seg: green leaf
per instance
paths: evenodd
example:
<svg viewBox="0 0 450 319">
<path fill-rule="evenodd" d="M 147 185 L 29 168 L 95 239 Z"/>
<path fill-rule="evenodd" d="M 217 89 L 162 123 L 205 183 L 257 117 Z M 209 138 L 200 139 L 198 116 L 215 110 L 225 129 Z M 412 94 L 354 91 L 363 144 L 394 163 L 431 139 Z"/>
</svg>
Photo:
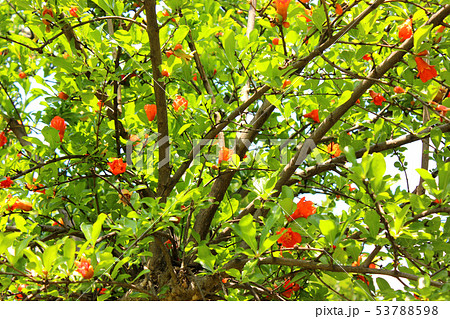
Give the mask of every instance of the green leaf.
<svg viewBox="0 0 450 319">
<path fill-rule="evenodd" d="M 60 245 L 59 244 L 57 245 L 50 246 L 46 248 L 43 254 L 43 264 L 45 269 L 50 272 L 52 268 L 52 266 L 57 257 L 57 253 L 59 249 Z"/>
<path fill-rule="evenodd" d="M 67 264 L 69 269 L 71 268 L 75 259 L 76 248 L 76 244 L 74 240 L 71 238 L 67 238 L 63 247 L 63 253 L 64 255 L 68 260 Z"/>
<path fill-rule="evenodd" d="M 380 277 L 379 277 L 375 279 L 380 290 L 381 291 L 383 291 L 392 290 L 392 289 L 389 284 L 386 280 Z"/>
<path fill-rule="evenodd" d="M 112 274 L 111 275 L 112 278 L 115 279 L 120 268 L 126 263 L 130 260 L 130 257 L 126 256 L 128 257 L 125 257 L 117 263 L 113 270 Z"/>
<path fill-rule="evenodd" d="M 280 236 L 281 235 L 273 235 L 268 238 L 266 238 L 262 244 L 260 244 L 259 250 L 258 252 L 260 256 L 262 254 L 271 247 L 277 241 Z"/>
<path fill-rule="evenodd" d="M 214 265 L 216 261 L 217 257 L 214 256 L 206 245 L 200 245 L 198 248 L 198 256 L 196 260 L 197 261 L 205 268 L 212 272 L 214 269 Z"/>
<path fill-rule="evenodd" d="M 56 146 L 59 142 L 60 143 L 59 131 L 49 126 L 45 126 L 42 130 L 41 132 L 43 135 L 45 139 L 49 144 L 51 148 L 56 148 Z"/>
<path fill-rule="evenodd" d="M 190 126 L 194 125 L 195 124 L 191 122 L 191 123 L 184 124 L 180 129 L 178 132 L 178 135 L 180 135 L 187 130 Z"/>
<path fill-rule="evenodd" d="M 427 36 L 433 27 L 434 27 L 431 23 L 431 25 L 426 25 L 419 28 L 414 34 L 414 50 L 415 52 L 419 52 L 420 46 Z"/>
<path fill-rule="evenodd" d="M 92 230 L 93 226 L 89 224 L 83 223 L 82 223 L 80 227 L 83 233 L 88 241 L 91 241 L 92 237 Z"/>
<path fill-rule="evenodd" d="M 356 159 L 355 151 L 353 147 L 350 145 L 346 145 L 343 150 L 346 157 L 348 161 L 349 161 L 354 165 L 356 165 L 357 164 Z"/>
<path fill-rule="evenodd" d="M 92 228 L 91 237 L 92 244 L 94 245 L 98 238 L 102 228 L 102 226 L 107 216 L 103 213 L 101 213 L 98 217 Z"/>
<path fill-rule="evenodd" d="M 338 229 L 334 221 L 328 219 L 326 220 L 320 220 L 319 225 L 320 230 L 330 244 L 332 244 L 333 243 L 337 233 Z"/>
<path fill-rule="evenodd" d="M 189 27 L 186 25 L 180 25 L 176 31 L 175 30 L 174 35 L 172 41 L 172 42 L 176 44 L 180 44 L 185 38 L 189 32 Z"/>
<path fill-rule="evenodd" d="M 378 214 L 374 211 L 372 210 L 368 210 L 370 211 L 367 211 L 364 217 L 364 220 L 369 229 L 369 232 L 372 237 L 376 238 L 377 235 L 379 231 L 380 225 L 380 218 Z"/>
<path fill-rule="evenodd" d="M 234 31 L 230 29 L 225 32 L 225 33 L 223 37 L 223 43 L 225 51 L 226 56 L 228 60 L 228 61 L 233 68 L 237 66 L 237 62 L 235 54 L 235 44 Z"/>
<path fill-rule="evenodd" d="M 420 168 L 416 169 L 416 170 L 422 178 L 428 185 L 431 188 L 436 190 L 437 188 L 436 182 L 434 178 L 432 176 L 427 170 Z"/>
<path fill-rule="evenodd" d="M 438 128 L 436 127 L 432 129 L 430 133 L 430 136 L 433 143 L 436 148 L 439 148 L 441 142 L 442 136 L 442 131 Z"/>
<path fill-rule="evenodd" d="M 255 253 L 257 253 L 256 230 L 255 224 L 254 224 L 252 215 L 244 215 L 246 216 L 242 217 L 238 225 L 231 225 L 232 229 L 236 232 L 239 237 L 242 238 L 253 251 Z"/>
</svg>

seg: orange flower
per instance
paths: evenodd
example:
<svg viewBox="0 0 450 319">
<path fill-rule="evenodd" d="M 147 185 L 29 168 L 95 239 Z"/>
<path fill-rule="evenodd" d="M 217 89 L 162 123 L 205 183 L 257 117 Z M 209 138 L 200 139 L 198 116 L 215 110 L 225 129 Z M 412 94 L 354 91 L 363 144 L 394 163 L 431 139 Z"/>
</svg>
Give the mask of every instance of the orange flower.
<svg viewBox="0 0 450 319">
<path fill-rule="evenodd" d="M 165 68 L 161 73 L 162 76 L 169 77 L 169 73 Z"/>
<path fill-rule="evenodd" d="M 336 4 L 335 10 L 336 8 L 336 13 L 337 15 L 341 15 L 343 12 L 343 10 L 340 4 Z"/>
<path fill-rule="evenodd" d="M 436 30 L 436 34 L 439 35 L 439 34 L 444 32 L 445 28 L 445 26 L 441 26 Z M 442 39 L 442 36 L 440 36 L 435 39 L 435 43 L 439 43 Z"/>
<path fill-rule="evenodd" d="M 416 65 L 417 63 L 418 74 L 417 76 L 421 79 L 423 83 L 424 83 L 433 78 L 437 76 L 437 72 L 434 66 L 430 65 L 421 58 L 419 57 L 415 57 Z"/>
<path fill-rule="evenodd" d="M 219 152 L 219 159 L 218 163 L 220 164 L 223 161 L 227 162 L 231 157 L 233 153 L 233 150 L 229 149 L 225 147 L 223 147 Z"/>
<path fill-rule="evenodd" d="M 283 227 L 282 229 L 275 234 L 280 234 L 284 233 L 277 241 L 278 243 L 287 248 L 293 248 L 297 243 L 301 243 L 302 239 L 301 235 L 299 233 L 292 231 L 292 229 L 291 228 L 287 228 L 287 229 Z"/>
<path fill-rule="evenodd" d="M 144 107 L 144 109 L 148 119 L 150 122 L 154 120 L 157 113 L 157 108 L 155 104 L 146 104 Z"/>
<path fill-rule="evenodd" d="M 313 122 L 320 123 L 318 111 L 318 109 L 315 109 L 309 113 L 303 115 L 303 117 L 312 119 L 313 120 L 315 121 Z"/>
<path fill-rule="evenodd" d="M 278 45 L 279 43 L 280 38 L 279 40 L 279 38 L 275 38 L 273 39 L 272 40 L 272 44 L 274 45 Z"/>
<path fill-rule="evenodd" d="M 26 73 L 22 71 L 23 72 L 21 72 L 17 75 L 19 75 L 19 78 L 23 79 L 27 77 L 27 74 Z"/>
<path fill-rule="evenodd" d="M 350 192 L 356 189 L 356 188 L 351 186 L 351 184 L 348 184 L 349 190 Z"/>
<path fill-rule="evenodd" d="M 38 184 L 38 186 L 34 185 L 31 185 L 27 183 L 26 185 L 27 189 L 34 191 L 32 192 L 36 192 L 40 193 L 45 194 L 45 189 L 35 190 L 39 187 L 41 188 L 46 187 L 42 184 Z M 34 182 L 38 179 L 34 178 L 33 177 L 33 182 Z"/>
<path fill-rule="evenodd" d="M 12 211 L 17 209 L 19 210 L 26 211 L 30 211 L 32 210 L 32 206 L 30 202 L 21 200 L 22 199 L 15 199 L 15 200 L 12 206 L 8 206 L 7 210 Z"/>
<path fill-rule="evenodd" d="M 184 107 L 184 110 L 186 110 L 188 106 L 188 102 L 185 98 L 181 96 L 177 96 L 174 101 L 173 104 L 175 110 L 177 113 L 180 107 Z"/>
<path fill-rule="evenodd" d="M 298 218 L 306 218 L 311 215 L 316 213 L 316 209 L 312 201 L 306 201 L 304 196 L 297 204 L 297 207 L 293 214 L 292 214 L 288 217 L 286 217 L 288 221 L 292 221 Z"/>
<path fill-rule="evenodd" d="M 408 39 L 412 36 L 413 32 L 412 31 L 412 19 L 407 19 L 403 24 L 399 26 L 399 33 L 398 33 L 400 41 L 402 42 Z"/>
<path fill-rule="evenodd" d="M 446 115 L 446 114 L 449 110 L 450 112 L 450 108 L 445 107 L 444 105 L 440 105 L 438 104 L 435 109 L 437 111 L 438 111 L 441 116 L 447 116 Z M 441 117 L 440 120 L 442 122 L 443 122 L 443 118 Z"/>
<path fill-rule="evenodd" d="M 376 93 L 372 90 L 370 90 L 369 93 L 372 98 L 375 105 L 381 106 L 383 104 L 381 103 L 387 100 L 379 93 Z"/>
<path fill-rule="evenodd" d="M 182 45 L 180 44 L 176 44 L 174 48 L 174 51 L 178 50 L 182 50 Z"/>
<path fill-rule="evenodd" d="M 7 177 L 6 178 L 6 179 L 0 182 L 0 189 L 3 188 L 7 188 L 11 187 L 11 186 L 14 182 L 11 180 L 9 176 Z"/>
<path fill-rule="evenodd" d="M 119 194 L 119 201 L 117 201 L 121 203 L 125 206 L 127 206 L 131 199 L 132 193 L 126 189 L 123 189 L 121 190 L 122 194 Z"/>
<path fill-rule="evenodd" d="M 123 162 L 123 159 L 121 158 L 113 158 L 113 160 L 114 161 L 106 163 L 109 165 L 110 169 L 111 172 L 115 175 L 121 174 L 125 172 L 127 164 Z"/>
<path fill-rule="evenodd" d="M 75 271 L 82 275 L 84 279 L 88 279 L 92 278 L 94 274 L 94 270 L 92 265 L 90 264 L 91 260 L 89 257 L 87 260 L 83 257 L 79 260 L 81 261 L 75 261 L 75 265 L 79 268 Z"/>
<path fill-rule="evenodd" d="M 19 285 L 17 289 L 20 293 L 15 296 L 16 299 L 18 300 L 22 300 L 26 297 L 25 296 L 22 292 L 23 289 L 27 287 L 27 285 L 26 284 L 22 284 L 20 285 Z"/>
<path fill-rule="evenodd" d="M 279 17 L 277 17 L 277 21 L 279 21 L 283 22 L 287 17 L 287 13 L 289 5 L 291 0 L 275 0 L 275 4 L 277 13 L 282 18 L 280 21 Z"/>
<path fill-rule="evenodd" d="M 66 127 L 66 125 L 64 119 L 58 116 L 56 116 L 52 119 L 51 123 L 51 127 L 52 127 L 59 131 L 60 141 L 62 142 L 64 135 Z"/>
<path fill-rule="evenodd" d="M 48 20 L 44 19 L 45 15 L 50 15 L 53 19 L 54 15 L 51 9 L 49 9 L 44 6 L 42 13 L 42 18 L 43 16 L 42 22 L 47 26 L 51 25 L 50 24 L 50 22 Z M 48 30 L 50 31 L 50 29 L 45 29 Z"/>
<path fill-rule="evenodd" d="M 165 52 L 166 57 L 169 58 L 170 56 L 174 54 L 175 53 L 171 50 L 169 50 Z"/>
<path fill-rule="evenodd" d="M 167 17 L 168 16 L 171 14 L 166 10 L 163 10 L 162 15 Z"/>
<path fill-rule="evenodd" d="M 341 153 L 341 151 L 339 147 L 339 144 L 333 142 L 327 146 L 327 152 L 331 154 L 331 158 L 333 158 L 338 157 Z"/>
<path fill-rule="evenodd" d="M 433 202 L 433 203 L 440 204 L 442 203 L 442 199 L 435 199 Z"/>
<path fill-rule="evenodd" d="M 301 288 L 300 287 L 297 283 L 290 283 L 290 279 L 287 279 L 284 284 L 283 287 L 285 290 L 280 294 L 287 298 L 290 298 L 293 292 L 297 291 Z"/>
<path fill-rule="evenodd" d="M 59 218 L 58 221 L 53 222 L 52 226 L 64 227 L 62 226 L 64 226 L 64 222 L 62 218 Z"/>
<path fill-rule="evenodd" d="M 72 6 L 69 11 L 70 15 L 72 15 L 74 17 L 78 18 L 78 16 L 76 12 L 78 11 L 78 8 L 73 6 Z"/>
<path fill-rule="evenodd" d="M 394 88 L 394 92 L 398 94 L 405 93 L 405 90 L 402 88 L 398 86 L 395 86 Z"/>
<path fill-rule="evenodd" d="M 0 147 L 2 147 L 7 143 L 7 139 L 4 132 L 0 132 Z"/>
<path fill-rule="evenodd" d="M 286 87 L 291 84 L 291 81 L 288 79 L 284 81 L 283 84 L 282 88 L 284 89 Z"/>
<path fill-rule="evenodd" d="M 65 93 L 63 92 L 59 92 L 58 95 L 58 97 L 64 100 L 66 100 L 70 97 Z"/>
<path fill-rule="evenodd" d="M 363 59 L 367 61 L 371 61 L 372 59 L 372 58 L 369 54 L 365 54 L 363 57 Z"/>
</svg>

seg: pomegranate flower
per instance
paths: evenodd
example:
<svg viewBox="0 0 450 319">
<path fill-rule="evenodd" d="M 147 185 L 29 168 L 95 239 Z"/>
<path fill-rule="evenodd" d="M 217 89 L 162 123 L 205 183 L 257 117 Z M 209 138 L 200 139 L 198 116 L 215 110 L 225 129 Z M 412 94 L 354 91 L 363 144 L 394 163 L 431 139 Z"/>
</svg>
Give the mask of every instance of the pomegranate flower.
<svg viewBox="0 0 450 319">
<path fill-rule="evenodd" d="M 6 179 L 0 182 L 0 189 L 3 188 L 7 188 L 11 187 L 11 186 L 14 182 L 11 180 L 9 176 L 7 177 L 6 178 Z"/>
<path fill-rule="evenodd" d="M 277 21 L 278 21 L 282 22 L 286 20 L 288 8 L 291 0 L 275 0 L 275 5 L 277 14 L 282 17 L 281 21 L 277 16 Z"/>
<path fill-rule="evenodd" d="M 9 204 L 7 210 L 11 211 L 15 210 L 30 211 L 32 210 L 32 206 L 30 202 L 19 199 L 15 199 L 14 203 L 10 207 Z"/>
<path fill-rule="evenodd" d="M 341 152 L 340 147 L 339 149 L 339 144 L 332 142 L 327 147 L 327 152 L 331 154 L 331 158 L 334 158 L 340 156 Z"/>
<path fill-rule="evenodd" d="M 316 210 L 312 201 L 306 201 L 304 196 L 297 204 L 297 207 L 293 214 L 292 214 L 288 217 L 286 217 L 288 221 L 292 221 L 298 218 L 306 218 L 311 215 L 315 214 Z"/>
<path fill-rule="evenodd" d="M 284 284 L 283 287 L 285 290 L 285 291 L 281 293 L 284 297 L 289 298 L 291 297 L 292 293 L 299 290 L 300 288 L 300 286 L 296 283 L 291 283 L 289 279 L 287 279 Z"/>
<path fill-rule="evenodd" d="M 412 19 L 407 19 L 404 23 L 399 26 L 399 31 L 398 35 L 401 42 L 402 42 L 408 39 L 412 36 L 413 32 L 412 31 Z"/>
<path fill-rule="evenodd" d="M 376 93 L 372 90 L 370 90 L 369 93 L 372 98 L 375 105 L 381 106 L 383 104 L 381 103 L 387 100 L 379 93 Z"/>
<path fill-rule="evenodd" d="M 219 158 L 218 162 L 219 164 L 223 161 L 228 162 L 231 157 L 233 153 L 233 150 L 229 149 L 225 147 L 223 147 L 219 152 Z"/>
<path fill-rule="evenodd" d="M 399 86 L 395 86 L 394 88 L 394 92 L 398 94 L 405 93 L 405 90 L 401 87 Z"/>
<path fill-rule="evenodd" d="M 372 59 L 372 58 L 369 54 L 365 54 L 363 57 L 363 60 L 367 61 L 371 61 Z"/>
<path fill-rule="evenodd" d="M 423 83 L 425 83 L 429 80 L 437 76 L 437 72 L 434 66 L 430 65 L 426 62 L 420 57 L 415 57 L 416 65 L 417 63 L 418 74 L 417 76 L 421 79 Z"/>
<path fill-rule="evenodd" d="M 64 135 L 66 127 L 66 125 L 64 119 L 58 116 L 56 116 L 52 119 L 51 123 L 51 127 L 52 127 L 59 131 L 60 141 L 62 142 Z"/>
<path fill-rule="evenodd" d="M 320 123 L 318 111 L 318 109 L 315 109 L 309 113 L 303 115 L 303 117 L 312 119 L 313 120 L 315 121 L 313 122 Z"/>
<path fill-rule="evenodd" d="M 287 229 L 283 227 L 275 234 L 280 234 L 285 233 L 276 241 L 284 247 L 289 248 L 293 248 L 297 243 L 301 243 L 302 239 L 301 235 L 299 233 L 292 231 L 292 229 L 291 228 L 287 228 Z"/>
<path fill-rule="evenodd" d="M 148 119 L 150 122 L 154 120 L 157 113 L 157 108 L 155 104 L 146 104 L 144 107 L 144 109 Z"/>
<path fill-rule="evenodd" d="M 173 101 L 173 106 L 175 110 L 175 112 L 179 112 L 177 111 L 181 108 L 179 107 L 184 107 L 184 110 L 186 110 L 188 106 L 188 102 L 185 98 L 181 96 L 177 96 L 175 99 L 174 103 Z"/>
<path fill-rule="evenodd" d="M 447 116 L 446 115 L 446 114 L 449 110 L 450 112 L 450 108 L 448 108 L 443 105 L 440 105 L 440 104 L 435 107 L 436 112 L 437 110 L 441 116 Z M 443 122 L 443 118 L 441 117 L 440 120 L 442 122 Z"/>
<path fill-rule="evenodd" d="M 7 143 L 7 139 L 4 132 L 0 132 L 0 147 L 2 147 Z"/>
<path fill-rule="evenodd" d="M 108 162 L 107 164 L 109 165 L 110 169 L 111 172 L 115 175 L 121 174 L 125 172 L 126 171 L 127 163 L 124 163 L 122 158 L 113 158 L 112 162 Z"/>
<path fill-rule="evenodd" d="M 79 268 L 75 271 L 77 272 L 85 279 L 89 279 L 93 277 L 94 273 L 94 271 L 93 267 L 90 262 L 91 262 L 90 258 L 86 259 L 83 257 L 79 260 L 81 261 L 75 261 L 75 265 Z"/>
</svg>

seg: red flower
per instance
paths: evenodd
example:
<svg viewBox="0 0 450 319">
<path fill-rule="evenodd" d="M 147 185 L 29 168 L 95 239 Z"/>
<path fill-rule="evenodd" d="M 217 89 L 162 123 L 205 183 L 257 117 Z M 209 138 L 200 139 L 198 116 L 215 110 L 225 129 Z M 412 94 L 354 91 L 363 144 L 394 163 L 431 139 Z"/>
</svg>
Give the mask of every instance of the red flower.
<svg viewBox="0 0 450 319">
<path fill-rule="evenodd" d="M 370 90 L 369 93 L 372 98 L 375 105 L 381 106 L 383 104 L 381 103 L 387 100 L 379 93 L 376 93 L 372 90 Z"/>
<path fill-rule="evenodd" d="M 144 107 L 144 109 L 148 119 L 150 122 L 154 120 L 157 113 L 157 108 L 155 104 L 146 104 Z"/>
<path fill-rule="evenodd" d="M 433 202 L 437 204 L 441 204 L 442 203 L 442 199 L 435 199 Z"/>
<path fill-rule="evenodd" d="M 53 19 L 54 15 L 52 11 L 52 10 L 45 7 L 44 6 L 42 13 L 42 18 L 43 16 L 42 22 L 47 26 L 51 25 L 50 24 L 50 22 L 48 20 L 44 19 L 45 15 L 50 15 Z M 51 30 L 49 28 L 47 32 Z"/>
<path fill-rule="evenodd" d="M 417 63 L 418 74 L 417 76 L 421 79 L 423 83 L 424 83 L 433 78 L 437 76 L 437 72 L 434 66 L 430 65 L 421 58 L 419 57 L 415 57 L 416 65 Z"/>
<path fill-rule="evenodd" d="M 70 15 L 72 15 L 74 17 L 78 18 L 78 16 L 76 12 L 78 11 L 78 8 L 73 6 L 74 7 L 71 7 L 69 11 Z"/>
<path fill-rule="evenodd" d="M 411 19 L 407 19 L 403 24 L 399 26 L 399 32 L 398 34 L 401 42 L 402 42 L 408 39 L 412 36 L 413 32 L 412 31 L 412 21 Z"/>
<path fill-rule="evenodd" d="M 169 77 L 169 72 L 168 71 L 164 69 L 161 73 L 162 76 Z"/>
<path fill-rule="evenodd" d="M 327 146 L 327 152 L 331 154 L 331 158 L 333 158 L 338 157 L 341 153 L 341 151 L 339 147 L 339 144 L 333 142 Z"/>
<path fill-rule="evenodd" d="M 394 92 L 398 94 L 405 93 L 405 90 L 402 88 L 398 86 L 395 86 L 394 88 Z"/>
<path fill-rule="evenodd" d="M 188 106 L 188 102 L 185 98 L 181 96 L 177 96 L 173 104 L 175 110 L 177 113 L 180 107 L 184 107 L 184 110 L 186 110 Z"/>
<path fill-rule="evenodd" d="M 281 22 L 287 19 L 287 11 L 291 0 L 275 0 L 275 3 L 277 14 L 281 16 L 282 17 Z M 277 21 L 281 21 L 280 20 L 277 16 Z"/>
<path fill-rule="evenodd" d="M 23 300 L 25 297 L 26 296 L 22 293 L 21 293 L 23 289 L 27 287 L 27 285 L 26 284 L 23 284 L 19 285 L 17 289 L 20 293 L 15 296 L 16 299 L 19 300 Z"/>
<path fill-rule="evenodd" d="M 292 293 L 299 290 L 300 288 L 300 286 L 296 283 L 290 283 L 290 281 L 291 280 L 287 279 L 284 284 L 283 287 L 285 290 L 285 291 L 281 293 L 284 297 L 289 298 L 291 297 Z"/>
<path fill-rule="evenodd" d="M 283 27 L 287 29 L 288 28 L 290 27 L 290 23 L 286 21 L 282 23 Z"/>
<path fill-rule="evenodd" d="M 283 227 L 282 229 L 275 234 L 280 234 L 284 233 L 277 241 L 278 243 L 287 248 L 293 248 L 297 243 L 301 243 L 302 239 L 301 235 L 299 233 L 292 231 L 292 229 L 291 228 L 287 228 L 287 229 Z"/>
<path fill-rule="evenodd" d="M 288 221 L 292 221 L 298 218 L 306 218 L 311 215 L 316 213 L 316 209 L 312 201 L 306 201 L 304 196 L 297 204 L 297 207 L 293 214 L 288 217 L 286 217 Z"/>
<path fill-rule="evenodd" d="M 223 147 L 219 152 L 219 159 L 218 163 L 220 164 L 223 161 L 228 161 L 231 157 L 232 153 L 233 155 L 233 150 L 231 150 L 225 147 Z"/>
<path fill-rule="evenodd" d="M 343 10 L 340 4 L 336 4 L 335 10 L 336 8 L 336 13 L 337 15 L 341 15 L 343 12 Z"/>
<path fill-rule="evenodd" d="M 62 226 L 64 226 L 64 222 L 62 218 L 59 218 L 58 221 L 53 222 L 52 226 L 64 227 Z"/>
<path fill-rule="evenodd" d="M 168 58 L 175 53 L 171 50 L 169 50 L 165 52 L 167 58 Z"/>
<path fill-rule="evenodd" d="M 170 250 L 170 248 L 171 250 L 173 246 L 171 241 L 169 238 L 165 243 L 164 241 L 164 246 L 165 244 L 166 248 Z"/>
<path fill-rule="evenodd" d="M 64 135 L 66 127 L 66 125 L 64 119 L 58 116 L 56 116 L 52 119 L 51 123 L 51 127 L 52 127 L 59 131 L 60 141 L 62 142 Z"/>
<path fill-rule="evenodd" d="M 30 211 L 32 210 L 32 206 L 30 202 L 21 200 L 22 199 L 15 199 L 15 200 L 12 206 L 8 206 L 7 210 L 12 211 L 17 209 L 20 210 L 26 211 Z"/>
<path fill-rule="evenodd" d="M 197 81 L 197 74 L 194 74 L 193 79 L 193 81 Z"/>
<path fill-rule="evenodd" d="M 356 189 L 356 188 L 351 186 L 351 184 L 348 184 L 349 190 L 350 192 Z"/>
<path fill-rule="evenodd" d="M 313 122 L 320 123 L 318 111 L 318 109 L 315 109 L 309 113 L 303 115 L 303 117 L 312 119 L 313 120 L 315 121 Z"/>
<path fill-rule="evenodd" d="M 449 110 L 450 112 L 450 108 L 448 108 L 443 105 L 437 105 L 435 109 L 437 110 L 435 111 L 438 111 L 441 116 L 442 116 L 446 116 L 446 114 Z M 440 119 L 441 123 L 443 120 L 443 118 L 441 117 Z"/>
<path fill-rule="evenodd" d="M 19 75 L 19 78 L 23 79 L 27 77 L 27 74 L 26 73 L 22 71 L 23 72 L 21 72 L 17 75 Z"/>
<path fill-rule="evenodd" d="M 11 186 L 14 182 L 11 180 L 9 176 L 7 177 L 6 178 L 6 179 L 0 182 L 0 189 L 3 188 L 7 188 L 11 187 Z"/>
<path fill-rule="evenodd" d="M 46 187 L 44 185 L 39 183 L 38 186 L 38 187 L 35 185 L 31 185 L 27 183 L 26 185 L 27 189 L 34 191 L 32 192 L 36 192 L 40 193 L 45 194 L 45 189 L 35 190 L 39 187 L 42 188 Z M 33 177 L 33 182 L 34 182 L 38 179 L 34 178 Z"/>
<path fill-rule="evenodd" d="M 7 143 L 7 139 L 4 132 L 0 132 L 0 147 L 2 147 Z"/>
<path fill-rule="evenodd" d="M 279 38 L 275 38 L 272 40 L 272 44 L 274 45 L 278 45 L 279 43 Z"/>
<path fill-rule="evenodd" d="M 288 79 L 284 81 L 283 84 L 282 88 L 284 89 L 286 87 L 291 84 L 291 81 Z"/>
<path fill-rule="evenodd" d="M 82 275 L 84 279 L 88 279 L 92 278 L 94 274 L 94 270 L 92 265 L 90 263 L 91 261 L 89 257 L 87 260 L 83 257 L 79 260 L 81 261 L 75 261 L 75 265 L 79 268 L 75 271 Z"/>
<path fill-rule="evenodd" d="M 59 92 L 58 97 L 64 100 L 66 100 L 70 97 L 65 93 L 63 92 Z"/>
<path fill-rule="evenodd" d="M 175 52 L 177 50 L 182 50 L 182 45 L 180 44 L 176 44 L 174 48 Z"/>
<path fill-rule="evenodd" d="M 121 174 L 125 172 L 127 165 L 128 164 L 124 163 L 122 158 L 113 158 L 113 160 L 114 161 L 106 163 L 109 165 L 110 169 L 111 172 L 115 175 Z"/>
<path fill-rule="evenodd" d="M 363 60 L 370 61 L 372 60 L 372 58 L 369 54 L 365 54 L 363 57 Z"/>
<path fill-rule="evenodd" d="M 168 16 L 171 14 L 166 10 L 163 10 L 162 15 L 167 17 Z"/>
</svg>

